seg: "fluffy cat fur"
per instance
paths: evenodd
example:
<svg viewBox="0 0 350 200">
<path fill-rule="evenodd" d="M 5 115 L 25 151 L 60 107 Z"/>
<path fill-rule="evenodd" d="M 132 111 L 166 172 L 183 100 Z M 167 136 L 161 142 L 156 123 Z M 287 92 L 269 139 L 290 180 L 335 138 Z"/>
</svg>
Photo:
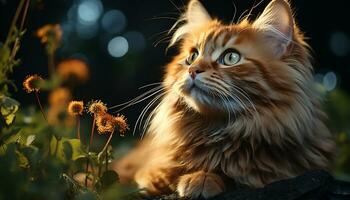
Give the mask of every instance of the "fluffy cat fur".
<svg viewBox="0 0 350 200">
<path fill-rule="evenodd" d="M 272 0 L 259 17 L 252 22 L 245 18 L 236 24 L 225 24 L 211 17 L 198 0 L 191 0 L 188 5 L 187 9 L 177 24 L 170 45 L 179 44 L 179 54 L 167 65 L 163 83 L 164 95 L 155 110 L 145 139 L 128 155 L 114 164 L 123 182 L 134 180 L 140 188 L 146 188 L 150 194 L 164 194 L 176 191 L 182 196 L 209 198 L 223 192 L 232 181 L 252 187 L 262 187 L 271 182 L 296 176 L 312 169 L 328 169 L 335 149 L 331 134 L 324 123 L 326 117 L 321 108 L 321 100 L 313 87 L 313 70 L 310 60 L 309 48 L 295 23 L 289 2 L 282 0 Z M 228 67 L 220 62 L 226 49 L 233 49 L 240 54 L 240 61 Z M 185 62 L 196 51 L 197 55 L 192 63 Z"/>
</svg>

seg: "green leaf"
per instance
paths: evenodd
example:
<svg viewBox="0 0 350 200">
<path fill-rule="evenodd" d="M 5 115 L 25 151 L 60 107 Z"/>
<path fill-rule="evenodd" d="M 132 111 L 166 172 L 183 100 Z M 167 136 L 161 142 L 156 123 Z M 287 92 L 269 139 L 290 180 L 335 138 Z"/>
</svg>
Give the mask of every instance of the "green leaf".
<svg viewBox="0 0 350 200">
<path fill-rule="evenodd" d="M 71 143 L 67 142 L 69 141 L 64 141 L 66 142 L 63 142 L 63 148 L 66 159 L 71 160 L 72 158 L 73 153 L 73 149 Z"/>
<path fill-rule="evenodd" d="M 82 149 L 81 144 L 79 139 L 74 139 L 62 138 L 57 140 L 56 137 L 52 137 L 50 144 L 51 152 L 52 155 L 54 155 L 62 161 L 75 160 L 76 160 L 80 158 L 86 157 L 86 155 Z"/>
<path fill-rule="evenodd" d="M 107 170 L 109 171 L 105 171 L 102 176 L 101 179 L 102 188 L 107 188 L 115 183 L 117 183 L 119 179 L 119 176 L 118 175 L 115 171 L 111 170 Z"/>
<path fill-rule="evenodd" d="M 12 124 L 15 118 L 15 113 L 18 111 L 19 107 L 19 103 L 15 100 L 5 96 L 1 96 L 3 97 L 0 97 L 0 114 L 1 114 L 5 121 L 6 125 L 8 125 Z"/>
<path fill-rule="evenodd" d="M 27 157 L 21 152 L 17 150 L 16 153 L 18 164 L 20 167 L 25 168 L 29 168 L 29 161 Z"/>
</svg>

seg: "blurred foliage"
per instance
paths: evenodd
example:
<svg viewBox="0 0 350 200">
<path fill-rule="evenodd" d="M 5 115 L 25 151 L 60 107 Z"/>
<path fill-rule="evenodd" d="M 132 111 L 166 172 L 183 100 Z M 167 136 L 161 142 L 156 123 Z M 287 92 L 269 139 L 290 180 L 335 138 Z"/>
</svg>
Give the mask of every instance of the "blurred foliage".
<svg viewBox="0 0 350 200">
<path fill-rule="evenodd" d="M 337 156 L 335 161 L 334 172 L 337 177 L 345 180 L 350 181 L 350 120 L 349 122 L 350 116 L 350 98 L 349 94 L 344 91 L 338 89 L 331 92 L 326 95 L 326 100 L 324 104 L 325 109 L 328 116 L 328 125 L 331 130 L 335 135 L 338 146 L 338 151 Z"/>
<path fill-rule="evenodd" d="M 50 78 L 37 84 L 28 84 L 27 87 L 38 87 L 31 91 L 35 96 L 41 112 L 32 107 L 21 107 L 19 102 L 11 97 L 10 87 L 16 88 L 12 81 L 8 79 L 16 66 L 20 64 L 20 59 L 16 59 L 16 54 L 20 47 L 20 42 L 25 32 L 23 26 L 30 0 L 21 0 L 17 9 L 6 40 L 0 47 L 0 170 L 0 199 L 82 199 L 120 199 L 132 190 L 125 188 L 121 189 L 116 172 L 108 170 L 108 164 L 112 159 L 113 150 L 108 141 L 104 149 L 100 152 L 94 152 L 90 150 L 90 145 L 82 142 L 81 138 L 75 138 L 75 132 L 80 130 L 80 125 L 75 129 L 75 120 L 80 120 L 78 116 L 68 116 L 66 107 L 71 100 L 71 90 L 75 83 L 74 76 L 81 77 L 80 71 L 68 71 L 76 66 L 67 66 L 64 74 L 57 72 L 54 59 L 56 50 L 60 45 L 62 33 L 59 25 L 47 25 L 40 29 L 37 34 L 47 51 Z M 49 110 L 50 121 L 46 120 L 46 110 L 42 108 L 39 96 L 39 91 L 51 92 Z M 88 70 L 84 63 L 72 60 L 71 64 L 79 65 L 80 69 Z M 67 72 L 69 80 L 65 80 Z M 19 16 L 23 17 L 20 21 Z M 21 22 L 19 26 L 17 21 Z"/>
</svg>

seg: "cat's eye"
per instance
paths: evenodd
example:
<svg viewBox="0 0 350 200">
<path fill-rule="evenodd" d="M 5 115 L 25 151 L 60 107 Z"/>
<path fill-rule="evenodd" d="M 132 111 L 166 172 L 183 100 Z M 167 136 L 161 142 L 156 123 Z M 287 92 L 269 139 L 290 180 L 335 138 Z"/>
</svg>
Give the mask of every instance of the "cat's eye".
<svg viewBox="0 0 350 200">
<path fill-rule="evenodd" d="M 228 66 L 232 66 L 236 64 L 241 60 L 241 56 L 239 52 L 237 50 L 233 49 L 226 49 L 219 58 L 218 62 L 221 64 Z"/>
<path fill-rule="evenodd" d="M 197 58 L 199 54 L 197 50 L 192 50 L 189 56 L 187 57 L 186 62 L 187 65 L 191 65 Z"/>
</svg>

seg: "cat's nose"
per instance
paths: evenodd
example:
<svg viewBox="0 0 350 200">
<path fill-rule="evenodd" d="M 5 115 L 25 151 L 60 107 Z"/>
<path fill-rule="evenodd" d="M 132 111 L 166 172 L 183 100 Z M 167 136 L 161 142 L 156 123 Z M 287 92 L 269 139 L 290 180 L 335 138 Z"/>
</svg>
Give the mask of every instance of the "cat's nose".
<svg viewBox="0 0 350 200">
<path fill-rule="evenodd" d="M 199 74 L 203 72 L 204 72 L 204 70 L 199 68 L 200 67 L 194 67 L 190 66 L 188 72 L 189 70 L 189 74 L 193 80 L 196 78 L 197 74 Z"/>
</svg>

